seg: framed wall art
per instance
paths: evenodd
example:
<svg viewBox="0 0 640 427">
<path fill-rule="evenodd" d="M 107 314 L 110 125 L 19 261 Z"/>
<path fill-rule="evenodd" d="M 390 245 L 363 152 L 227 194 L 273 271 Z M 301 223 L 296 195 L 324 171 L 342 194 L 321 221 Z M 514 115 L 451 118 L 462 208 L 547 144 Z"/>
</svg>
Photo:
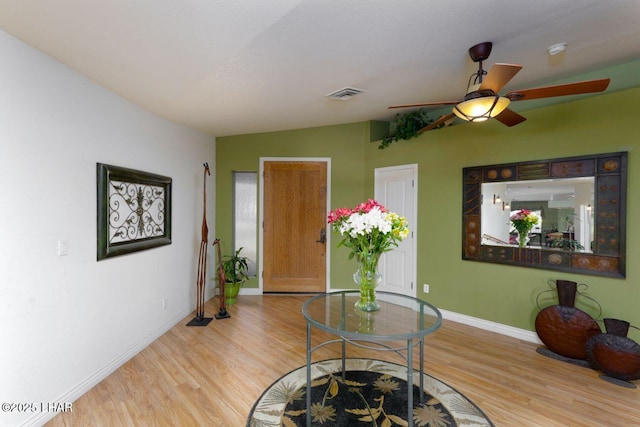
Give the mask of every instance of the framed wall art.
<svg viewBox="0 0 640 427">
<path fill-rule="evenodd" d="M 160 246 L 171 244 L 171 200 L 172 178 L 132 169 L 99 163 L 97 163 L 97 260 L 149 249 Z"/>
</svg>

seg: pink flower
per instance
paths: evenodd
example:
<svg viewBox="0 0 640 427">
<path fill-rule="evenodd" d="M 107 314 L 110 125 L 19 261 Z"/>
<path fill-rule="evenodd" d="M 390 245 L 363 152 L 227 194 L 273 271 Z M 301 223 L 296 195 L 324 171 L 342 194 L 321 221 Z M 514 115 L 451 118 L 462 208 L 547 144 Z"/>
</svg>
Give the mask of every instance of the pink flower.
<svg viewBox="0 0 640 427">
<path fill-rule="evenodd" d="M 367 202 L 361 203 L 352 209 L 346 208 L 338 208 L 329 212 L 328 221 L 331 225 L 333 230 L 342 235 L 343 239 L 338 246 L 345 246 L 351 250 L 350 258 L 356 256 L 360 259 L 364 255 L 379 255 L 390 250 L 394 247 L 409 234 L 408 226 L 405 218 L 387 210 L 384 206 L 370 198 Z"/>
<path fill-rule="evenodd" d="M 518 220 L 523 220 L 528 216 L 532 213 L 531 212 L 530 210 L 523 209 L 513 214 L 510 218 L 511 221 Z"/>
<path fill-rule="evenodd" d="M 533 213 L 529 210 L 523 209 L 516 212 L 510 216 L 510 220 L 518 232 L 523 231 L 527 232 L 535 225 L 539 223 L 539 219 L 536 214 Z"/>
<path fill-rule="evenodd" d="M 364 214 L 368 213 L 376 207 L 383 213 L 387 212 L 386 208 L 375 200 L 370 198 L 367 202 L 360 203 L 356 207 L 352 209 L 346 208 L 338 208 L 330 212 L 328 216 L 328 223 L 333 223 L 345 220 L 353 214 L 357 213 Z"/>
<path fill-rule="evenodd" d="M 374 207 L 378 207 L 382 213 L 386 212 L 386 208 L 375 200 L 373 199 L 368 199 L 368 201 L 363 203 L 360 203 L 354 210 L 354 212 L 365 213 L 367 213 L 371 211 Z"/>
<path fill-rule="evenodd" d="M 332 223 L 338 221 L 343 218 L 349 217 L 353 212 L 351 209 L 347 208 L 338 208 L 333 211 L 330 212 L 328 216 L 328 223 Z"/>
</svg>

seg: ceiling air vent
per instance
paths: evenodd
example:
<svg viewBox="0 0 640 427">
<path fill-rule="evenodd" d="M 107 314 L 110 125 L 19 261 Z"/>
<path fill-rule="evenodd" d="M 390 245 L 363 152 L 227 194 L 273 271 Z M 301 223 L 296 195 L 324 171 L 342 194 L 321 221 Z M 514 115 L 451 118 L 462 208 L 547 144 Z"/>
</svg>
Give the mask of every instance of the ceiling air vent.
<svg viewBox="0 0 640 427">
<path fill-rule="evenodd" d="M 343 100 L 347 100 L 359 94 L 364 92 L 363 90 L 355 88 L 349 87 L 344 88 L 340 89 L 326 95 L 328 97 L 334 99 Z"/>
</svg>

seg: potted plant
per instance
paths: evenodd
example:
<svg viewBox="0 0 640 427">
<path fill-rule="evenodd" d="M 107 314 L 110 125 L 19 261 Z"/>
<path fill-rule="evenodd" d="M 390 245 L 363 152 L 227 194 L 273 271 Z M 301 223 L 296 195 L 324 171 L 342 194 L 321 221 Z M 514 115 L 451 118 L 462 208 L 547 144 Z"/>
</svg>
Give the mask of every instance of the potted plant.
<svg viewBox="0 0 640 427">
<path fill-rule="evenodd" d="M 225 276 L 225 300 L 228 305 L 235 303 L 240 288 L 248 278 L 248 258 L 241 256 L 242 246 L 234 254 L 223 257 L 222 264 Z"/>
<path fill-rule="evenodd" d="M 554 240 L 551 245 L 551 247 L 560 249 L 565 250 L 574 251 L 583 250 L 584 246 L 580 244 L 577 240 L 565 238 L 558 240 Z"/>
</svg>

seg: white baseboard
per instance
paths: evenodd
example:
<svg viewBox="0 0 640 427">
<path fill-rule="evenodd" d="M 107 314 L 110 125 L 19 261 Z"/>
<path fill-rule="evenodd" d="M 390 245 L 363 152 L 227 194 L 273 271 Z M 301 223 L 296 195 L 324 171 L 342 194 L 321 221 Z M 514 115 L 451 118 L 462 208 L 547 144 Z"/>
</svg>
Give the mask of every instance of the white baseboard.
<svg viewBox="0 0 640 427">
<path fill-rule="evenodd" d="M 263 295 L 263 293 L 261 289 L 257 288 L 240 288 L 238 295 L 240 296 L 243 295 Z M 220 293 L 218 288 L 216 288 L 213 293 L 211 297 L 217 296 Z"/>
<path fill-rule="evenodd" d="M 240 295 L 262 295 L 263 293 L 261 289 L 257 288 L 241 288 L 239 294 Z"/>
<path fill-rule="evenodd" d="M 112 360 L 76 385 L 58 398 L 53 400 L 56 402 L 74 402 L 137 354 L 181 321 L 193 311 L 191 310 L 177 314 L 154 331 L 133 345 L 126 351 Z M 30 427 L 41 426 L 56 416 L 58 412 L 42 412 L 36 414 L 21 424 L 21 427 Z"/>
<path fill-rule="evenodd" d="M 525 341 L 537 344 L 542 344 L 535 332 L 530 331 L 478 318 L 445 310 L 440 310 L 444 319 L 464 324 L 508 336 Z"/>
<path fill-rule="evenodd" d="M 543 344 L 535 332 L 530 331 L 474 317 L 450 311 L 439 309 L 444 319 L 445 319 L 471 326 L 508 336 L 525 341 L 537 344 Z M 336 292 L 350 289 L 332 289 L 327 292 Z"/>
</svg>

